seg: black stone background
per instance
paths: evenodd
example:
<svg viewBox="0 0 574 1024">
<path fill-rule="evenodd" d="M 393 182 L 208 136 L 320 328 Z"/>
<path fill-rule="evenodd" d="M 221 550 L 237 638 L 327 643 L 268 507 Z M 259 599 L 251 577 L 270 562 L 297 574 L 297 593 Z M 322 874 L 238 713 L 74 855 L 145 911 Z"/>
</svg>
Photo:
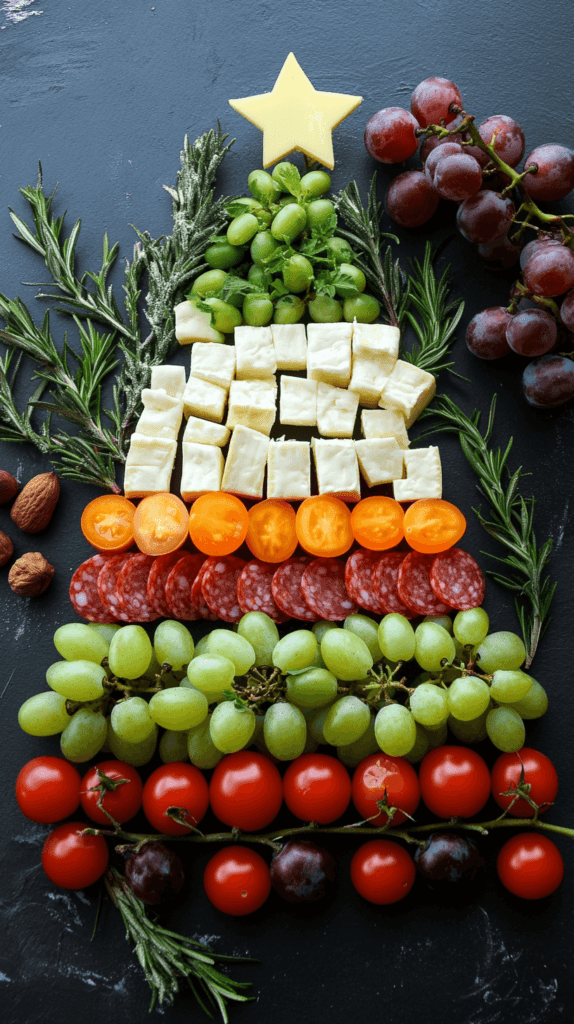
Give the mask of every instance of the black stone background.
<svg viewBox="0 0 574 1024">
<path fill-rule="evenodd" d="M 18 187 L 35 183 L 40 159 L 48 192 L 60 181 L 54 209 L 82 222 L 77 261 L 82 270 L 98 268 L 104 230 L 128 258 L 135 238 L 130 223 L 157 235 L 170 232 L 170 200 L 161 185 L 174 185 L 184 134 L 194 139 L 219 121 L 237 140 L 222 169 L 218 185 L 224 193 L 245 191 L 247 173 L 261 162 L 261 133 L 228 106 L 227 99 L 270 90 L 290 49 L 317 89 L 363 94 L 364 104 L 335 130 L 335 190 L 355 177 L 364 196 L 375 166 L 361 143 L 365 123 L 380 107 L 408 104 L 414 85 L 432 73 L 454 78 L 477 121 L 500 111 L 518 119 L 527 137 L 527 150 L 548 140 L 573 145 L 571 6 L 565 0 L 465 3 L 460 0 L 365 0 L 360 4 L 313 0 L 274 4 L 261 0 L 209 0 L 203 6 L 183 0 L 97 0 L 93 4 L 4 0 L 0 4 L 0 291 L 25 298 L 40 323 L 44 306 L 22 282 L 47 280 L 42 263 L 12 236 L 7 206 L 29 217 Z M 353 892 L 347 872 L 356 840 L 329 840 L 339 864 L 337 894 L 325 907 L 293 909 L 273 895 L 260 911 L 246 919 L 227 918 L 213 909 L 202 892 L 201 873 L 213 849 L 195 848 L 186 856 L 188 878 L 182 901 L 165 917 L 170 926 L 209 941 L 220 951 L 255 956 L 262 964 L 235 968 L 235 976 L 253 981 L 257 1002 L 230 1008 L 236 1024 L 290 1024 L 295 1020 L 372 1021 L 406 1024 L 421 1020 L 466 1024 L 526 1024 L 570 1019 L 574 844 L 558 839 L 567 867 L 561 891 L 535 904 L 509 897 L 496 880 L 494 860 L 507 831 L 486 841 L 487 879 L 472 899 L 445 904 L 418 880 L 407 899 L 388 909 L 367 904 Z M 147 1016 L 148 992 L 115 910 L 106 901 L 97 935 L 91 943 L 98 887 L 74 894 L 53 888 L 40 869 L 41 844 L 49 829 L 23 819 L 13 797 L 14 778 L 25 760 L 58 750 L 57 739 L 39 740 L 18 731 L 16 711 L 25 698 L 43 689 L 45 669 L 55 658 L 51 635 L 59 624 L 75 619 L 67 599 L 70 574 L 91 553 L 79 530 L 80 513 L 96 490 L 63 480 L 60 505 L 47 531 L 30 539 L 13 528 L 7 508 L 0 508 L 0 527 L 13 535 L 17 555 L 38 547 L 57 569 L 54 583 L 44 596 L 31 602 L 10 592 L 3 569 L 0 590 L 3 641 L 0 680 L 3 788 L 0 969 L 1 1003 L 5 1022 L 140 1021 Z M 431 223 L 418 231 L 400 231 L 400 260 L 422 255 L 425 238 L 446 244 L 437 266 L 450 264 L 453 295 L 465 297 L 466 307 L 455 350 L 456 370 L 472 382 L 443 377 L 439 385 L 466 409 L 487 410 L 493 392 L 499 394 L 495 438 L 501 445 L 514 435 L 510 466 L 524 466 L 523 491 L 535 495 L 538 538 L 554 537 L 551 573 L 559 582 L 552 622 L 531 670 L 549 690 L 551 705 L 545 720 L 527 725 L 527 742 L 552 756 L 561 777 L 561 793 L 547 820 L 574 825 L 571 654 L 573 537 L 569 524 L 574 426 L 571 406 L 546 414 L 528 407 L 521 395 L 519 356 L 490 365 L 471 358 L 464 344 L 464 326 L 480 308 L 505 302 L 512 274 L 489 273 L 454 228 L 454 205 L 443 202 Z M 439 437 L 446 496 L 461 506 L 469 520 L 464 545 L 487 564 L 480 551 L 497 551 L 471 512 L 479 497 L 456 438 Z M 32 447 L 3 444 L 0 465 L 24 481 L 50 466 Z M 485 603 L 495 629 L 517 629 L 512 597 L 490 582 Z M 203 1019 L 188 993 L 163 1015 L 172 1022 Z M 73 323 L 53 317 L 54 336 L 77 339 Z M 382 168 L 379 175 L 380 198 L 396 169 Z M 121 258 L 112 277 L 118 292 L 122 281 Z M 27 369 L 22 371 L 21 399 L 28 391 Z"/>
</svg>

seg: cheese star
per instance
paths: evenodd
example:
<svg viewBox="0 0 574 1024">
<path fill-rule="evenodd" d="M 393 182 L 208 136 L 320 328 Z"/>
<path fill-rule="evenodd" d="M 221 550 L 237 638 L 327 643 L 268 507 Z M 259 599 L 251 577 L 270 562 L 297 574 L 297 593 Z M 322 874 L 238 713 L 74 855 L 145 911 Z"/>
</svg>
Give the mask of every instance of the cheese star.
<svg viewBox="0 0 574 1024">
<path fill-rule="evenodd" d="M 263 131 L 263 167 L 281 160 L 293 150 L 297 150 L 331 169 L 335 167 L 331 131 L 361 103 L 362 97 L 316 90 L 299 65 L 293 53 L 289 53 L 271 92 L 229 101 L 233 108 Z"/>
</svg>

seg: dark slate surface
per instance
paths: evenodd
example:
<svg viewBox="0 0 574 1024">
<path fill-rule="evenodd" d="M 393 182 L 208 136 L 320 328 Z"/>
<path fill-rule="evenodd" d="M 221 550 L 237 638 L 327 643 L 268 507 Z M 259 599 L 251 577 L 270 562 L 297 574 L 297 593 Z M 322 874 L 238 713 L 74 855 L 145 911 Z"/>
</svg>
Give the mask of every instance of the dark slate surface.
<svg viewBox="0 0 574 1024">
<path fill-rule="evenodd" d="M 161 185 L 174 183 L 184 133 L 194 138 L 218 122 L 238 140 L 220 175 L 224 192 L 244 191 L 248 171 L 261 164 L 261 134 L 227 106 L 228 98 L 270 90 L 290 49 L 318 89 L 363 94 L 365 103 L 334 132 L 336 189 L 355 176 L 364 195 L 374 167 L 361 142 L 365 122 L 381 106 L 407 105 L 413 86 L 431 73 L 453 77 L 478 120 L 500 111 L 516 117 L 526 133 L 528 149 L 547 140 L 572 144 L 571 7 L 567 2 L 527 0 L 518 8 L 503 2 L 468 5 L 460 0 L 430 0 L 337 5 L 330 0 L 277 4 L 215 0 L 201 6 L 181 0 L 81 3 L 4 0 L 0 4 L 0 290 L 7 296 L 23 295 L 39 320 L 44 307 L 21 282 L 46 280 L 33 254 L 12 238 L 7 206 L 28 214 L 17 188 L 33 182 L 41 159 L 48 191 L 60 181 L 55 210 L 83 220 L 78 255 L 82 269 L 98 266 L 105 229 L 127 257 L 135 240 L 130 223 L 157 235 L 170 229 L 170 203 Z M 347 873 L 355 842 L 330 841 L 339 863 L 338 894 L 326 907 L 296 911 L 272 897 L 262 910 L 244 921 L 224 917 L 211 908 L 202 892 L 201 873 L 209 855 L 203 848 L 189 856 L 185 899 L 167 915 L 168 925 L 213 942 L 220 951 L 253 955 L 263 964 L 236 969 L 236 976 L 253 980 L 258 1001 L 230 1010 L 237 1024 L 290 1024 L 295 1020 L 384 1020 L 391 1024 L 413 1024 L 421 1019 L 466 1024 L 553 1022 L 570 1018 L 574 847 L 568 839 L 558 840 L 568 870 L 563 888 L 552 898 L 530 905 L 507 896 L 495 879 L 494 860 L 501 841 L 497 835 L 485 845 L 489 868 L 485 883 L 471 900 L 446 905 L 417 883 L 406 901 L 386 910 L 364 903 L 352 890 Z M 95 490 L 63 481 L 60 506 L 49 529 L 32 540 L 10 528 L 8 510 L 0 508 L 0 527 L 13 534 L 17 555 L 38 547 L 56 567 L 55 583 L 43 598 L 29 602 L 10 593 L 3 570 L 0 591 L 4 640 L 1 672 L 3 817 L 0 976 L 3 1020 L 23 1024 L 116 1019 L 135 1024 L 147 1014 L 148 993 L 114 910 L 106 902 L 96 939 L 90 943 L 97 892 L 68 893 L 50 886 L 40 867 L 40 849 L 48 829 L 21 817 L 12 794 L 14 777 L 26 759 L 59 749 L 56 741 L 25 737 L 16 726 L 16 712 L 23 699 L 42 689 L 45 669 L 55 657 L 51 639 L 55 627 L 73 618 L 67 597 L 70 574 L 90 552 L 79 531 L 80 512 Z M 527 407 L 520 393 L 520 359 L 482 365 L 467 354 L 461 330 L 456 352 L 457 370 L 472 383 L 452 379 L 442 384 L 465 409 L 487 409 L 493 391 L 498 393 L 497 441 L 515 438 L 511 464 L 530 471 L 523 490 L 537 495 L 537 535 L 556 540 L 551 572 L 559 582 L 554 617 L 532 671 L 551 693 L 547 718 L 528 727 L 528 742 L 553 757 L 561 777 L 561 796 L 549 819 L 574 825 L 571 680 L 572 538 L 569 521 L 573 432 L 571 407 L 545 415 Z M 482 307 L 505 302 L 510 276 L 488 273 L 453 227 L 453 208 L 444 202 L 427 230 L 401 233 L 401 258 L 422 254 L 425 237 L 448 242 L 438 265 L 452 264 L 453 293 L 466 297 L 464 324 Z M 473 518 L 474 480 L 454 439 L 441 439 L 446 498 L 456 501 L 469 516 L 465 546 L 475 553 L 495 549 Z M 24 480 L 50 467 L 35 449 L 6 445 L 1 448 L 0 465 Z M 511 596 L 489 583 L 486 605 L 496 628 L 517 628 Z M 185 993 L 164 1016 L 174 1023 L 202 1016 Z M 393 171 L 381 170 L 380 197 Z M 66 327 L 54 319 L 57 338 Z"/>
</svg>

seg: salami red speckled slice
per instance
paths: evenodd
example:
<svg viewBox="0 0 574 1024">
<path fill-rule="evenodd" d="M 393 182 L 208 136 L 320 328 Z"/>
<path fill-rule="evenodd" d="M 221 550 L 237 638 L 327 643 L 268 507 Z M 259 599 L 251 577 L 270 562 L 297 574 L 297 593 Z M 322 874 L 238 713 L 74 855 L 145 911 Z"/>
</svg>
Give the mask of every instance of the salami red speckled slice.
<svg viewBox="0 0 574 1024">
<path fill-rule="evenodd" d="M 150 603 L 160 616 L 173 617 L 166 601 L 166 584 L 171 571 L 179 560 L 183 557 L 181 551 L 176 551 L 168 554 L 157 556 L 150 571 L 147 584 L 147 596 Z"/>
<path fill-rule="evenodd" d="M 138 553 L 130 557 L 119 573 L 116 590 L 122 609 L 128 617 L 128 622 L 135 623 L 152 621 L 159 618 L 159 614 L 150 603 L 147 596 L 147 583 L 154 560 L 153 556 Z"/>
<path fill-rule="evenodd" d="M 207 562 L 207 557 L 204 561 L 193 583 L 190 596 L 192 605 L 199 618 L 211 621 L 217 620 L 217 616 L 211 612 L 202 594 L 202 584 L 204 569 Z"/>
<path fill-rule="evenodd" d="M 113 624 L 116 620 L 102 602 L 98 590 L 98 578 L 100 571 L 108 560 L 117 556 L 98 553 L 82 563 L 74 573 L 70 582 L 69 597 L 75 611 L 86 620 L 103 624 Z"/>
<path fill-rule="evenodd" d="M 406 556 L 405 552 L 388 551 L 379 556 L 372 572 L 372 587 L 375 598 L 378 602 L 384 614 L 397 613 L 409 619 L 413 617 L 414 612 L 400 599 L 397 588 L 398 573 L 400 567 Z"/>
<path fill-rule="evenodd" d="M 243 614 L 238 604 L 237 587 L 239 577 L 246 564 L 245 560 L 233 555 L 209 557 L 204 568 L 201 586 L 203 596 L 211 612 L 221 619 L 226 622 L 239 622 Z"/>
<path fill-rule="evenodd" d="M 279 609 L 290 618 L 314 622 L 319 618 L 307 604 L 302 593 L 301 580 L 305 569 L 314 560 L 309 556 L 300 556 L 286 561 L 276 568 L 272 581 L 272 596 Z"/>
<path fill-rule="evenodd" d="M 129 617 L 122 607 L 117 591 L 117 584 L 120 571 L 133 555 L 127 554 L 119 554 L 111 557 L 104 565 L 99 572 L 97 584 L 99 596 L 104 606 L 116 621 L 130 622 Z"/>
<path fill-rule="evenodd" d="M 485 592 L 485 578 L 481 569 L 473 557 L 465 551 L 455 546 L 434 556 L 430 573 L 430 584 L 437 598 L 447 603 L 453 608 L 459 610 L 467 610 L 480 606 L 484 600 Z"/>
<path fill-rule="evenodd" d="M 289 616 L 283 613 L 277 605 L 272 595 L 272 581 L 277 568 L 277 564 L 271 564 L 256 559 L 247 563 L 238 578 L 237 595 L 239 606 L 243 613 L 253 612 L 253 611 L 265 613 L 276 623 L 286 622 Z"/>
<path fill-rule="evenodd" d="M 339 621 L 358 611 L 358 605 L 349 595 L 345 586 L 345 563 L 333 558 L 316 558 L 304 570 L 301 581 L 302 592 L 305 600 L 318 619 L 333 621 Z"/>
<path fill-rule="evenodd" d="M 375 614 L 382 614 L 383 610 L 373 589 L 372 576 L 374 568 L 380 557 L 380 552 L 360 548 L 348 556 L 345 567 L 345 586 L 350 597 L 362 608 Z"/>
<path fill-rule="evenodd" d="M 430 570 L 435 556 L 412 551 L 405 558 L 399 568 L 397 582 L 398 595 L 405 604 L 410 608 L 414 615 L 439 615 L 448 614 L 452 607 L 440 600 L 433 591 L 430 582 Z"/>
<path fill-rule="evenodd" d="M 169 573 L 165 586 L 165 600 L 168 611 L 169 617 L 180 620 L 191 621 L 200 617 L 199 612 L 193 604 L 191 596 L 192 587 L 205 560 L 205 556 L 200 553 L 181 555 Z"/>
</svg>

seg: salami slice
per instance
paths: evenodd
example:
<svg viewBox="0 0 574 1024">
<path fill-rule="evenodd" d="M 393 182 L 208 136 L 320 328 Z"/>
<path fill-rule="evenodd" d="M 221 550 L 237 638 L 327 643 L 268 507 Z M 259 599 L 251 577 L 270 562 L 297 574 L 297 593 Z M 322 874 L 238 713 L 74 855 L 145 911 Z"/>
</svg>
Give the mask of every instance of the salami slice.
<svg viewBox="0 0 574 1024">
<path fill-rule="evenodd" d="M 217 620 L 217 615 L 212 613 L 204 599 L 202 592 L 202 584 L 204 571 L 207 561 L 206 557 L 191 587 L 190 599 L 198 618 L 204 619 L 209 621 L 213 621 Z"/>
<path fill-rule="evenodd" d="M 129 617 L 122 607 L 117 591 L 117 584 L 120 571 L 133 555 L 127 554 L 121 554 L 110 557 L 100 570 L 97 583 L 99 596 L 104 606 L 116 621 L 129 622 Z"/>
<path fill-rule="evenodd" d="M 322 619 L 330 621 L 339 621 L 358 611 L 358 605 L 348 594 L 345 585 L 345 564 L 337 559 L 331 558 L 316 558 L 304 570 L 301 581 L 302 592 L 305 600 L 318 619 Z"/>
<path fill-rule="evenodd" d="M 430 584 L 430 570 L 435 556 L 412 551 L 404 559 L 399 568 L 397 582 L 397 588 L 399 597 L 411 610 L 414 615 L 439 615 L 448 614 L 452 607 L 446 604 L 437 597 Z"/>
<path fill-rule="evenodd" d="M 183 557 L 180 550 L 156 557 L 149 574 L 147 585 L 147 599 L 160 616 L 173 617 L 166 601 L 166 584 L 171 571 L 179 560 Z"/>
<path fill-rule="evenodd" d="M 102 602 L 98 590 L 98 578 L 100 571 L 109 559 L 117 556 L 98 553 L 82 563 L 74 573 L 70 583 L 69 594 L 70 600 L 77 614 L 89 621 L 104 624 L 113 624 L 116 620 Z"/>
<path fill-rule="evenodd" d="M 304 621 L 317 621 L 318 617 L 307 604 L 303 596 L 301 585 L 302 576 L 306 568 L 313 560 L 311 556 L 302 556 L 286 560 L 275 570 L 272 581 L 272 596 L 278 608 L 288 617 Z"/>
<path fill-rule="evenodd" d="M 247 563 L 236 555 L 209 557 L 206 562 L 201 584 L 202 594 L 211 612 L 221 619 L 226 622 L 239 622 L 243 614 L 238 604 L 237 589 L 239 576 Z"/>
<path fill-rule="evenodd" d="M 277 605 L 272 595 L 272 581 L 277 568 L 277 564 L 271 564 L 256 559 L 247 563 L 238 578 L 237 595 L 239 606 L 243 613 L 256 611 L 265 613 L 276 623 L 286 622 L 289 616 L 283 613 Z"/>
<path fill-rule="evenodd" d="M 480 606 L 484 600 L 485 592 L 485 578 L 481 569 L 473 557 L 465 551 L 455 546 L 434 556 L 430 573 L 430 583 L 433 591 L 438 599 L 446 602 L 453 608 L 459 610 L 467 610 Z"/>
<path fill-rule="evenodd" d="M 383 610 L 373 589 L 372 577 L 374 568 L 380 557 L 381 553 L 360 548 L 348 556 L 345 567 L 345 583 L 348 594 L 360 607 L 375 614 L 382 614 Z"/>
<path fill-rule="evenodd" d="M 154 560 L 153 556 L 140 553 L 131 556 L 121 569 L 118 577 L 116 591 L 122 609 L 128 617 L 128 622 L 135 623 L 152 621 L 159 618 L 159 614 L 150 603 L 147 596 L 147 583 Z"/>
<path fill-rule="evenodd" d="M 397 589 L 398 571 L 406 556 L 405 552 L 389 551 L 379 556 L 372 573 L 372 587 L 375 598 L 379 603 L 384 614 L 397 613 L 409 619 L 413 617 L 414 613 L 400 598 Z"/>
<path fill-rule="evenodd" d="M 200 617 L 199 612 L 194 605 L 191 598 L 192 586 L 205 560 L 204 554 L 193 553 L 180 556 L 169 572 L 165 586 L 165 602 L 168 609 L 169 617 L 180 620 L 191 621 Z"/>
</svg>

